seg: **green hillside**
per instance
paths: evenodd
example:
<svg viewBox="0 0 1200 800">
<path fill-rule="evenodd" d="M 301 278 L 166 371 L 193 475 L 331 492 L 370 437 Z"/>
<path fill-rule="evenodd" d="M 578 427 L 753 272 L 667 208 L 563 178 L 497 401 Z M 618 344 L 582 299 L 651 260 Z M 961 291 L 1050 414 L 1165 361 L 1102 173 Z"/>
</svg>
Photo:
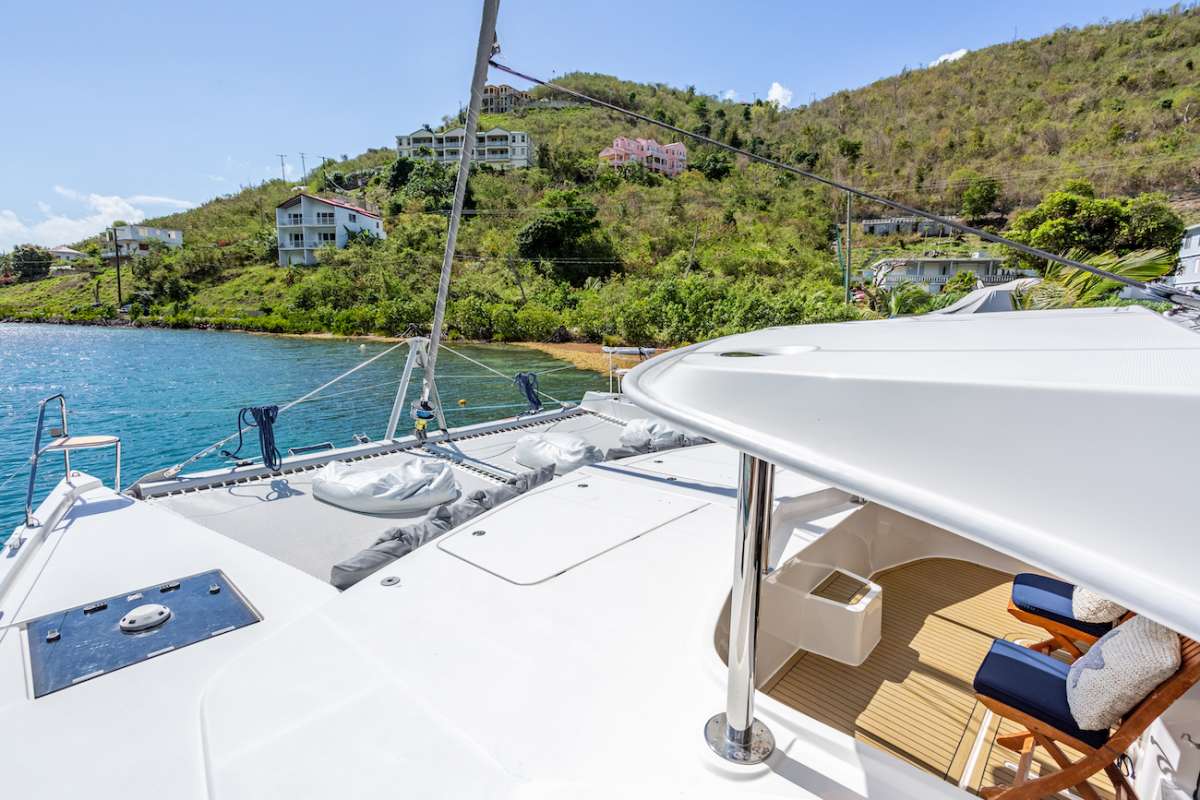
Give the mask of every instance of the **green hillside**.
<svg viewBox="0 0 1200 800">
<path fill-rule="evenodd" d="M 1180 7 L 1136 20 L 1076 29 L 970 53 L 956 62 L 911 71 L 795 109 L 723 101 L 685 89 L 578 73 L 559 79 L 570 87 L 696 132 L 945 213 L 963 212 L 997 229 L 1009 225 L 1027 240 L 1092 253 L 1175 246 L 1180 220 L 1152 196 L 1130 203 L 1104 199 L 1160 191 L 1178 203 L 1194 195 L 1200 174 L 1200 10 Z M 448 320 L 451 334 L 477 339 L 576 339 L 679 343 L 764 325 L 842 319 L 919 310 L 947 300 L 914 293 L 854 307 L 843 304 L 836 224 L 844 218 L 844 198 L 798 178 L 689 142 L 690 171 L 671 181 L 639 169 L 601 168 L 596 154 L 618 134 L 670 140 L 662 131 L 589 106 L 485 115 L 480 124 L 529 131 L 536 145 L 539 167 L 505 173 L 473 168 Z M 385 147 L 321 166 L 304 178 L 311 192 L 334 193 L 382 209 L 388 239 L 325 252 L 321 268 L 275 268 L 274 207 L 294 192 L 291 184 L 273 180 L 146 224 L 183 228 L 187 245 L 180 253 L 153 253 L 132 266 L 125 285 L 134 316 L 153 324 L 226 326 L 266 330 L 397 334 L 431 319 L 454 169 L 397 158 Z M 110 269 L 95 277 L 75 275 L 0 286 L 0 317 L 84 319 L 113 313 Z M 863 237 L 856 232 L 855 269 L 883 254 L 971 251 L 980 243 L 968 240 L 933 242 L 915 237 Z M 1068 183 L 1032 216 L 1017 214 Z M 885 209 L 855 204 L 856 218 L 885 214 Z M 101 280 L 102 306 L 92 306 L 96 280 Z"/>
</svg>

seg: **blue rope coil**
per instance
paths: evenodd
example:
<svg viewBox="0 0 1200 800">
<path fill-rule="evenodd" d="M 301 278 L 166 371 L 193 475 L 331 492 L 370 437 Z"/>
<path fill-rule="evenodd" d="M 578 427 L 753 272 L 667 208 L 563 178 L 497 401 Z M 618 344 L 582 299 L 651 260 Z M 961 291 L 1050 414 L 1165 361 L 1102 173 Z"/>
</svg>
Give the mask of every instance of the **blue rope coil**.
<svg viewBox="0 0 1200 800">
<path fill-rule="evenodd" d="M 275 442 L 274 425 L 279 413 L 279 408 L 276 404 L 271 406 L 245 407 L 240 410 L 238 416 L 238 445 L 235 451 L 222 450 L 221 455 L 236 460 L 243 446 L 243 431 L 247 428 L 257 428 L 263 464 L 272 471 L 278 471 L 282 464 L 282 458 Z"/>
</svg>

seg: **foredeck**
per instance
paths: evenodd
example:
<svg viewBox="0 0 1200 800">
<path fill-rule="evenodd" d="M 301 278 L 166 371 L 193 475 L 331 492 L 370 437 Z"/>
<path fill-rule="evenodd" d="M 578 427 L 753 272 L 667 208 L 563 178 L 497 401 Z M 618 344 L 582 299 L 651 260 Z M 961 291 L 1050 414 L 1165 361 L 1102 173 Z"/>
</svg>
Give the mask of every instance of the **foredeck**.
<svg viewBox="0 0 1200 800">
<path fill-rule="evenodd" d="M 320 460 L 310 466 L 285 470 L 280 474 L 226 481 L 202 488 L 167 493 L 149 500 L 231 538 L 299 568 L 323 580 L 328 580 L 332 566 L 374 543 L 385 530 L 410 523 L 424 516 L 425 510 L 407 515 L 387 516 L 360 513 L 324 503 L 313 496 L 312 481 L 323 464 Z M 467 429 L 452 432 L 450 439 L 424 444 L 411 442 L 396 450 L 361 457 L 345 453 L 330 457 L 362 462 L 365 469 L 380 469 L 413 456 L 450 462 L 462 494 L 494 487 L 527 470 L 511 458 L 518 439 L 529 433 L 564 432 L 581 436 L 604 451 L 618 446 L 623 424 L 605 416 L 580 409 L 568 413 L 535 420 L 517 420 L 483 432 Z"/>
<path fill-rule="evenodd" d="M 768 695 L 830 726 L 960 786 L 976 791 L 982 786 L 1009 784 L 1019 755 L 994 743 L 998 733 L 1013 733 L 1017 726 L 999 721 L 975 701 L 971 680 L 995 638 L 1025 641 L 1044 639 L 1044 632 L 1016 620 L 1006 612 L 1012 575 L 969 563 L 946 559 L 926 559 L 877 574 L 872 579 L 883 587 L 882 640 L 861 667 L 853 667 L 810 653 L 799 653 L 767 686 Z M 1113 796 L 1108 780 L 1093 779 L 1093 786 L 1105 797 Z M 1055 768 L 1046 756 L 1033 770 Z"/>
</svg>

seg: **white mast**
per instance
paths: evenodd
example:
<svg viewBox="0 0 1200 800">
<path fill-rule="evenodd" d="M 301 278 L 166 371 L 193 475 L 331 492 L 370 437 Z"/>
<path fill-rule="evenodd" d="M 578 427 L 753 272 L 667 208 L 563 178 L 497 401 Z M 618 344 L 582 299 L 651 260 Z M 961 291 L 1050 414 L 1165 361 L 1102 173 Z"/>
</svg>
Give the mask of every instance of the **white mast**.
<svg viewBox="0 0 1200 800">
<path fill-rule="evenodd" d="M 458 230 L 464 203 L 472 150 L 475 144 L 478 116 L 490 58 L 496 48 L 495 26 L 498 14 L 499 0 L 484 0 L 481 23 L 466 119 L 464 141 L 461 149 L 455 190 L 441 272 L 428 353 L 424 363 L 422 399 L 428 402 L 433 394 L 434 375 L 443 324 Z M 437 410 L 441 414 L 440 406 Z"/>
</svg>

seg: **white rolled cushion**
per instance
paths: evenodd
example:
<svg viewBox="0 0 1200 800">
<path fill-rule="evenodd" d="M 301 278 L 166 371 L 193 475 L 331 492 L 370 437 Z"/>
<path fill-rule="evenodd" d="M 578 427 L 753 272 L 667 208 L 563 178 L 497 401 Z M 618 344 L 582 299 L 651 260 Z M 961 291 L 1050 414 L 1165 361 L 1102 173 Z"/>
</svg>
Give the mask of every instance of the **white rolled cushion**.
<svg viewBox="0 0 1200 800">
<path fill-rule="evenodd" d="M 620 435 L 620 442 L 623 446 L 639 450 L 652 449 L 656 450 L 672 448 L 682 446 L 686 440 L 686 433 L 672 427 L 661 420 L 650 418 L 634 419 L 627 423 Z"/>
<path fill-rule="evenodd" d="M 432 459 L 411 456 L 389 466 L 370 469 L 356 467 L 341 461 L 331 462 L 313 478 L 313 495 L 324 501 L 346 509 L 368 513 L 397 515 L 417 513 L 455 500 L 460 494 L 450 464 Z"/>
<path fill-rule="evenodd" d="M 1127 612 L 1126 608 L 1092 591 L 1076 585 L 1072 597 L 1072 614 L 1075 619 L 1086 622 L 1099 623 L 1114 622 Z"/>
<path fill-rule="evenodd" d="M 595 446 L 578 436 L 564 433 L 531 433 L 521 437 L 515 444 L 514 459 L 517 463 L 532 469 L 539 469 L 551 464 L 555 464 L 555 474 L 561 475 L 583 466 L 603 460 L 603 453 Z"/>
<path fill-rule="evenodd" d="M 1067 677 L 1067 701 L 1073 717 L 1082 730 L 1108 730 L 1160 684 L 1176 672 L 1181 664 L 1181 646 L 1178 634 L 1142 616 L 1136 616 L 1119 625 L 1099 639 L 1086 654 L 1072 664 Z"/>
</svg>

